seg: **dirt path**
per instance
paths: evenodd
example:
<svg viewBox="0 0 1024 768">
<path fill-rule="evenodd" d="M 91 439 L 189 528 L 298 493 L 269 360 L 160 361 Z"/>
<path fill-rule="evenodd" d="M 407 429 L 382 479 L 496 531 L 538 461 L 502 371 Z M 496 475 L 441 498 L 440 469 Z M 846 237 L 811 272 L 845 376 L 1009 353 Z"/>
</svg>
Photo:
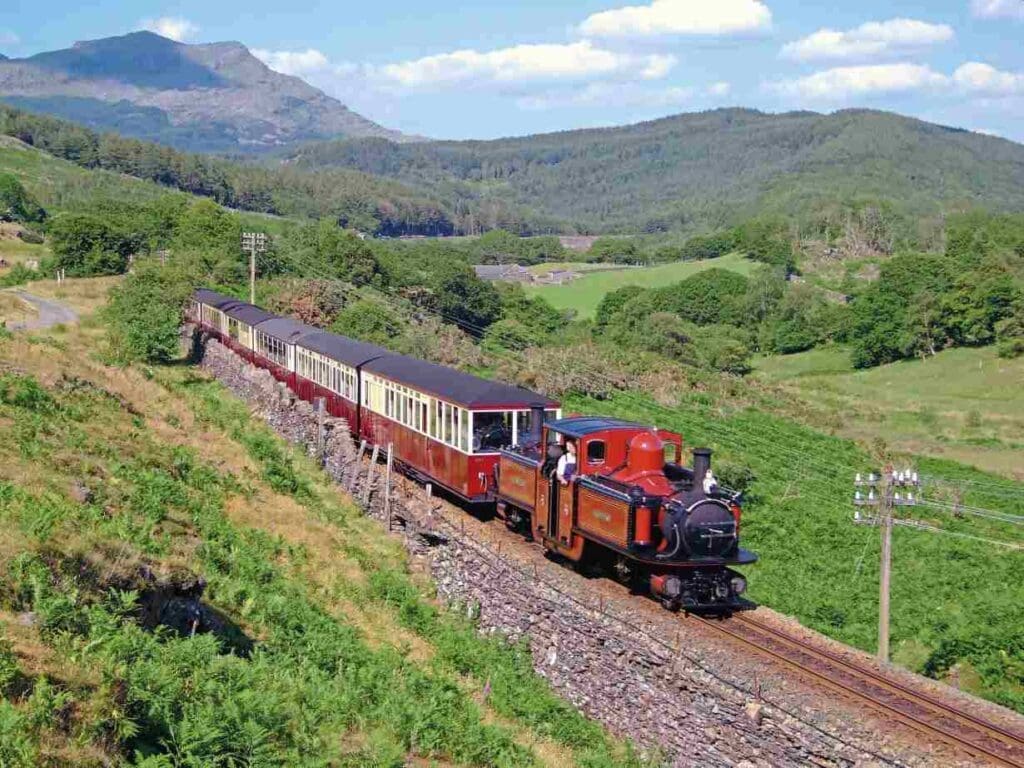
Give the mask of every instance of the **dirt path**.
<svg viewBox="0 0 1024 768">
<path fill-rule="evenodd" d="M 77 313 L 67 306 L 58 302 L 36 296 L 22 290 L 11 290 L 10 293 L 33 306 L 37 313 L 37 318 L 19 322 L 9 323 L 8 330 L 39 330 L 46 329 L 59 324 L 73 324 L 78 322 L 79 317 Z"/>
</svg>

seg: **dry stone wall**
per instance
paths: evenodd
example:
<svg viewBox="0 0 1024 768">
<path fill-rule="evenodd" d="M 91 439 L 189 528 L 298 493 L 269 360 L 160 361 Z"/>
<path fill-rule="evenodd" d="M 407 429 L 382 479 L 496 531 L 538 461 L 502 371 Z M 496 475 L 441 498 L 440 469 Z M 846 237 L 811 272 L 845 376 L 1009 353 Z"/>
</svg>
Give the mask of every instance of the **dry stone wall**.
<svg viewBox="0 0 1024 768">
<path fill-rule="evenodd" d="M 664 644 L 603 611 L 593 610 L 543 578 L 536 578 L 466 536 L 435 511 L 430 499 L 421 493 L 393 493 L 389 509 L 384 505 L 382 476 L 358 456 L 344 420 L 326 418 L 323 454 L 324 469 L 361 501 L 368 515 L 400 525 L 408 550 L 427 561 L 442 602 L 473 611 L 482 633 L 500 633 L 513 641 L 525 640 L 531 650 L 535 669 L 553 688 L 587 715 L 648 750 L 661 752 L 673 766 L 730 766 L 734 768 L 756 768 L 780 766 L 870 766 L 896 763 L 850 746 L 811 725 L 765 705 L 692 664 Z M 250 365 L 212 338 L 200 340 L 201 365 L 247 403 L 282 436 L 315 454 L 318 450 L 318 417 L 313 408 L 264 371 Z"/>
</svg>

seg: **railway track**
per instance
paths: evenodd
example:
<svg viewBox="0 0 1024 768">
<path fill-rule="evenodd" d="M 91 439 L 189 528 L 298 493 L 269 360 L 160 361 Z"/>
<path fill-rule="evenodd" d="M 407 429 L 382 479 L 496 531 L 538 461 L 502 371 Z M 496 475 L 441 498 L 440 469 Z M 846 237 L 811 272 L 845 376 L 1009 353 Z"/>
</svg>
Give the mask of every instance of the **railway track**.
<svg viewBox="0 0 1024 768">
<path fill-rule="evenodd" d="M 925 692 L 915 689 L 884 673 L 764 623 L 746 614 L 738 614 L 726 620 L 695 617 L 700 623 L 804 673 L 828 688 L 857 698 L 876 711 L 924 734 L 993 764 L 1010 768 L 1024 768 L 1024 734 L 1013 732 L 997 724 L 963 711 Z"/>
</svg>

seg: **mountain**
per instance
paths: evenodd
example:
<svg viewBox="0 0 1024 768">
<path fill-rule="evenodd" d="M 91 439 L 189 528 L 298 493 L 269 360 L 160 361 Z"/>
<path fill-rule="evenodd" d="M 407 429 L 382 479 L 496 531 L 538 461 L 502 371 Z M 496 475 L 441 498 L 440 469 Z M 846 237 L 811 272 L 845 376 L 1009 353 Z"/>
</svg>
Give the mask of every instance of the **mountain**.
<svg viewBox="0 0 1024 768">
<path fill-rule="evenodd" d="M 504 223 L 499 219 L 511 209 L 544 226 L 563 224 L 583 232 L 713 228 L 755 215 L 776 214 L 819 220 L 867 200 L 881 202 L 910 220 L 971 207 L 1024 211 L 1024 146 L 1005 140 L 879 111 L 847 110 L 825 115 L 811 112 L 769 114 L 747 109 L 724 109 L 701 113 L 685 114 L 624 127 L 573 131 L 487 141 L 455 141 L 400 144 L 377 138 L 317 143 L 284 152 L 284 162 L 301 168 L 346 167 L 399 180 L 444 198 L 454 208 L 478 217 L 468 225 L 486 228 Z"/>
<path fill-rule="evenodd" d="M 155 141 L 189 151 L 252 152 L 311 140 L 344 137 L 380 137 L 400 142 L 406 137 L 370 121 L 300 79 L 272 71 L 239 42 L 187 45 L 147 32 L 136 32 L 122 36 L 76 43 L 72 48 L 42 53 L 27 58 L 0 60 L 0 99 L 14 106 L 57 116 L 100 130 Z"/>
</svg>

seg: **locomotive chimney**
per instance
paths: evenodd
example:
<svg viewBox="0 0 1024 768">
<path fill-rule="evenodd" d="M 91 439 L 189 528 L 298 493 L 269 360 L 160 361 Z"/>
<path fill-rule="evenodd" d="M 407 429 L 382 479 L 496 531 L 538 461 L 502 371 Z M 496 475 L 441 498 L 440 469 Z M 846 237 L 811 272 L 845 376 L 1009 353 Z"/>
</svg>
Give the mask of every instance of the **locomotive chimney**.
<svg viewBox="0 0 1024 768">
<path fill-rule="evenodd" d="M 542 437 L 542 429 L 544 421 L 545 411 L 544 405 L 536 404 L 532 404 L 530 410 L 531 416 L 528 440 L 529 444 L 536 445 L 540 445 Z"/>
<path fill-rule="evenodd" d="M 711 467 L 711 460 L 712 450 L 708 448 L 694 448 L 692 452 L 693 458 L 692 468 L 695 487 L 700 487 L 707 472 Z"/>
</svg>

